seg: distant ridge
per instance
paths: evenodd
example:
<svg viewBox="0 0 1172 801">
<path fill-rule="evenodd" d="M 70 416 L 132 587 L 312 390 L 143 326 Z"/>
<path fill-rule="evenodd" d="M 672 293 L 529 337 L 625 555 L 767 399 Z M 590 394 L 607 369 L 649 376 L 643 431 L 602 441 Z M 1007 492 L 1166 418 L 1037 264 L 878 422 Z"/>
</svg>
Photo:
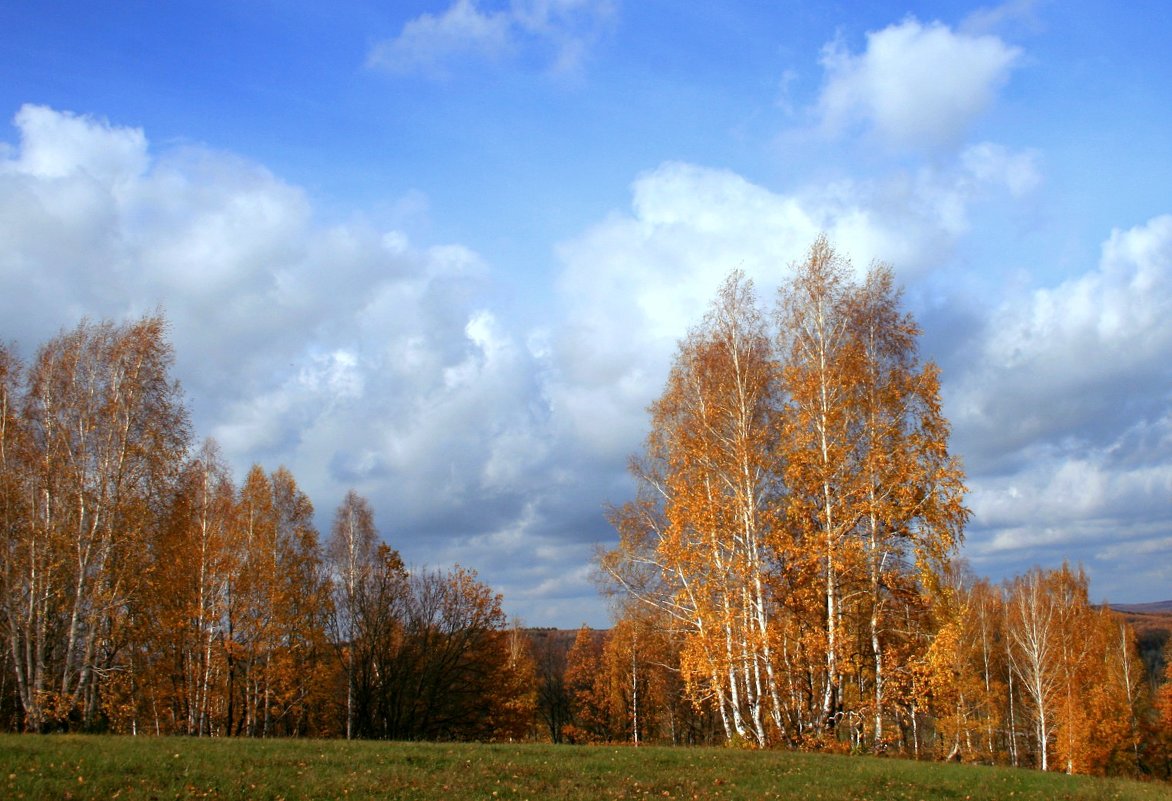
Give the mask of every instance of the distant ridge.
<svg viewBox="0 0 1172 801">
<path fill-rule="evenodd" d="M 1172 614 L 1172 600 L 1165 601 L 1133 604 L 1119 604 L 1113 603 L 1108 605 L 1115 610 L 1121 612 L 1136 614 Z"/>
</svg>

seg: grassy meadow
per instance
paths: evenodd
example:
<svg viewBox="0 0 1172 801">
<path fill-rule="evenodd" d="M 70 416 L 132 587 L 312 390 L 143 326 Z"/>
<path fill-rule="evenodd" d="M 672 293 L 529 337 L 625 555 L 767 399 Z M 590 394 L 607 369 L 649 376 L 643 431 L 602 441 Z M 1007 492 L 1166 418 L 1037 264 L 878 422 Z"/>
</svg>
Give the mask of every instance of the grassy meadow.
<svg viewBox="0 0 1172 801">
<path fill-rule="evenodd" d="M 563 801 L 606 799 L 800 799 L 804 801 L 843 801 L 860 799 L 1061 801 L 1069 799 L 1172 799 L 1172 786 L 1039 773 L 1035 771 L 857 757 L 701 748 L 696 749 L 358 742 L 315 740 L 210 740 L 63 735 L 57 736 L 0 735 L 0 797 L 7 799 L 107 799 L 155 801 L 170 799 L 519 799 Z"/>
</svg>

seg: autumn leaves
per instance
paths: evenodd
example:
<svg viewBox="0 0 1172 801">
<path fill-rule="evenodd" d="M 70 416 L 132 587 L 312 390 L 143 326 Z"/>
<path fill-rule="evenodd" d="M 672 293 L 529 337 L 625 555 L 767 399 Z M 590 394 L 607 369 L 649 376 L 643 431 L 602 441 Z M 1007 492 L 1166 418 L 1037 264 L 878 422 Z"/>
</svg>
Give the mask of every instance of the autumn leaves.
<svg viewBox="0 0 1172 801">
<path fill-rule="evenodd" d="M 0 347 L 0 636 L 0 709 L 13 727 L 218 735 L 473 739 L 534 737 L 540 714 L 553 741 L 724 742 L 927 755 L 1094 772 L 1133 770 L 1152 761 L 1147 687 L 1129 630 L 1088 604 L 1085 576 L 1073 570 L 1033 571 L 1000 588 L 964 575 L 952 561 L 966 521 L 963 473 L 948 448 L 937 369 L 917 359 L 917 326 L 901 306 L 891 271 L 880 264 L 860 277 L 820 239 L 764 314 L 750 282 L 736 272 L 724 284 L 703 321 L 682 341 L 662 395 L 653 405 L 645 450 L 630 466 L 640 485 L 636 500 L 610 511 L 620 544 L 600 557 L 600 572 L 621 602 L 619 622 L 603 637 L 584 630 L 560 667 L 549 648 L 537 665 L 528 635 L 506 627 L 500 598 L 467 570 L 407 572 L 398 554 L 380 541 L 367 500 L 352 492 L 341 502 L 324 548 L 313 523 L 313 506 L 288 470 L 253 467 L 238 486 L 212 442 L 191 453 L 187 408 L 169 373 L 172 357 L 159 317 L 124 325 L 85 323 L 46 344 L 27 368 Z M 1168 688 L 1156 700 L 1166 722 L 1172 710 Z"/>
<path fill-rule="evenodd" d="M 651 428 L 644 453 L 630 465 L 640 485 L 636 500 L 610 512 L 621 543 L 599 557 L 603 582 L 619 597 L 623 625 L 651 626 L 673 644 L 684 692 L 698 710 L 715 710 L 727 742 L 929 755 L 1083 772 L 1134 772 L 1148 765 L 1162 742 L 1146 709 L 1146 687 L 1130 630 L 1108 612 L 1091 608 L 1082 572 L 1034 570 L 997 589 L 966 574 L 953 560 L 968 514 L 962 468 L 948 450 L 949 425 L 941 413 L 937 368 L 916 359 L 917 326 L 903 310 L 889 269 L 878 264 L 860 280 L 823 238 L 818 240 L 779 292 L 772 316 L 762 314 L 750 281 L 733 272 L 702 322 L 681 344 L 663 394 L 651 407 Z M 631 650 L 632 677 L 641 656 Z"/>
<path fill-rule="evenodd" d="M 885 741 L 884 725 L 904 705 L 888 676 L 900 672 L 926 629 L 926 596 L 959 540 L 965 516 L 961 468 L 947 452 L 948 428 L 940 413 L 936 369 L 917 364 L 915 324 L 902 312 L 889 269 L 875 266 L 861 284 L 822 238 L 782 290 L 771 320 L 760 313 L 752 285 L 736 272 L 725 283 L 703 323 L 682 343 L 663 395 L 651 408 L 652 425 L 645 456 L 632 466 L 643 487 L 638 500 L 612 513 L 622 544 L 601 561 L 612 581 L 662 614 L 666 624 L 688 632 L 681 665 L 691 697 L 714 702 L 728 739 L 742 739 L 759 746 L 833 739 L 838 728 L 848 727 L 856 744 L 874 748 Z"/>
<path fill-rule="evenodd" d="M 461 738 L 518 735 L 532 710 L 532 666 L 505 630 L 499 597 L 466 570 L 407 573 L 396 552 L 379 542 L 368 504 L 352 492 L 339 507 L 329 544 L 323 549 L 313 521 L 313 506 L 288 470 L 253 467 L 238 487 L 213 442 L 189 452 L 190 431 L 184 399 L 169 375 L 172 358 L 161 317 L 124 325 L 84 323 L 44 345 L 28 369 L 0 347 L 0 631 L 1 707 L 11 726 L 33 731 L 72 729 L 229 736 L 322 735 Z"/>
<path fill-rule="evenodd" d="M 187 444 L 188 421 L 177 387 L 168 377 L 172 356 L 159 318 L 148 318 L 132 326 L 84 324 L 44 345 L 26 375 L 13 355 L 0 348 L 0 520 L 4 537 L 0 574 L 6 643 L 27 727 L 39 730 L 54 721 L 74 717 L 87 722 L 97 719 L 104 701 L 99 685 L 124 678 L 116 668 L 129 632 L 127 617 L 111 612 L 128 608 L 148 581 L 150 564 L 144 546 Z"/>
</svg>

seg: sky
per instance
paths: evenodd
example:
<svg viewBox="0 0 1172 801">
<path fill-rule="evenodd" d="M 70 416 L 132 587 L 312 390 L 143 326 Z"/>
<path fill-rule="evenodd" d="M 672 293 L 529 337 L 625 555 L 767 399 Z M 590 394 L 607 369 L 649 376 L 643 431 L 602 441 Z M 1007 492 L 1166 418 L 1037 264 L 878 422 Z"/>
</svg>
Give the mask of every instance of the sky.
<svg viewBox="0 0 1172 801">
<path fill-rule="evenodd" d="M 966 467 L 972 516 L 961 553 L 975 573 L 999 581 L 1034 566 L 1084 565 L 1094 601 L 1140 602 L 1172 599 L 1172 55 L 1172 15 L 1164 2 L 861 3 L 682 3 L 657 0 L 436 0 L 425 2 L 222 0 L 106 3 L 15 0 L 0 7 L 0 337 L 24 355 L 82 318 L 124 320 L 164 310 L 197 440 L 215 437 L 240 481 L 250 465 L 287 466 L 313 501 L 323 536 L 348 488 L 370 499 L 381 535 L 413 567 L 469 566 L 504 597 L 505 611 L 532 626 L 607 626 L 608 608 L 591 581 L 593 553 L 615 542 L 603 510 L 634 495 L 626 464 L 647 436 L 647 407 L 662 391 L 675 348 L 733 268 L 753 278 L 764 309 L 820 232 L 861 272 L 875 260 L 890 264 L 922 329 L 921 356 L 939 363 L 952 449 Z"/>
</svg>

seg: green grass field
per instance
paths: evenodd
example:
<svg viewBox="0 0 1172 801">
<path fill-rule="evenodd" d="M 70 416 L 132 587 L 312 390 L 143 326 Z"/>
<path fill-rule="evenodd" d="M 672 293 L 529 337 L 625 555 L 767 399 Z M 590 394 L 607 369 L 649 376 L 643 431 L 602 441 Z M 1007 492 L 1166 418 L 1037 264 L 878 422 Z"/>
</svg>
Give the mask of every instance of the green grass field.
<svg viewBox="0 0 1172 801">
<path fill-rule="evenodd" d="M 603 799 L 800 799 L 804 801 L 853 801 L 861 799 L 1059 801 L 1063 799 L 1172 799 L 1172 786 L 1040 773 L 1032 771 L 855 757 L 736 750 L 518 745 L 433 744 L 290 740 L 209 740 L 96 736 L 1 736 L 0 741 L 0 799 L 109 799 L 155 801 L 167 799 L 545 799 L 568 801 Z"/>
</svg>

